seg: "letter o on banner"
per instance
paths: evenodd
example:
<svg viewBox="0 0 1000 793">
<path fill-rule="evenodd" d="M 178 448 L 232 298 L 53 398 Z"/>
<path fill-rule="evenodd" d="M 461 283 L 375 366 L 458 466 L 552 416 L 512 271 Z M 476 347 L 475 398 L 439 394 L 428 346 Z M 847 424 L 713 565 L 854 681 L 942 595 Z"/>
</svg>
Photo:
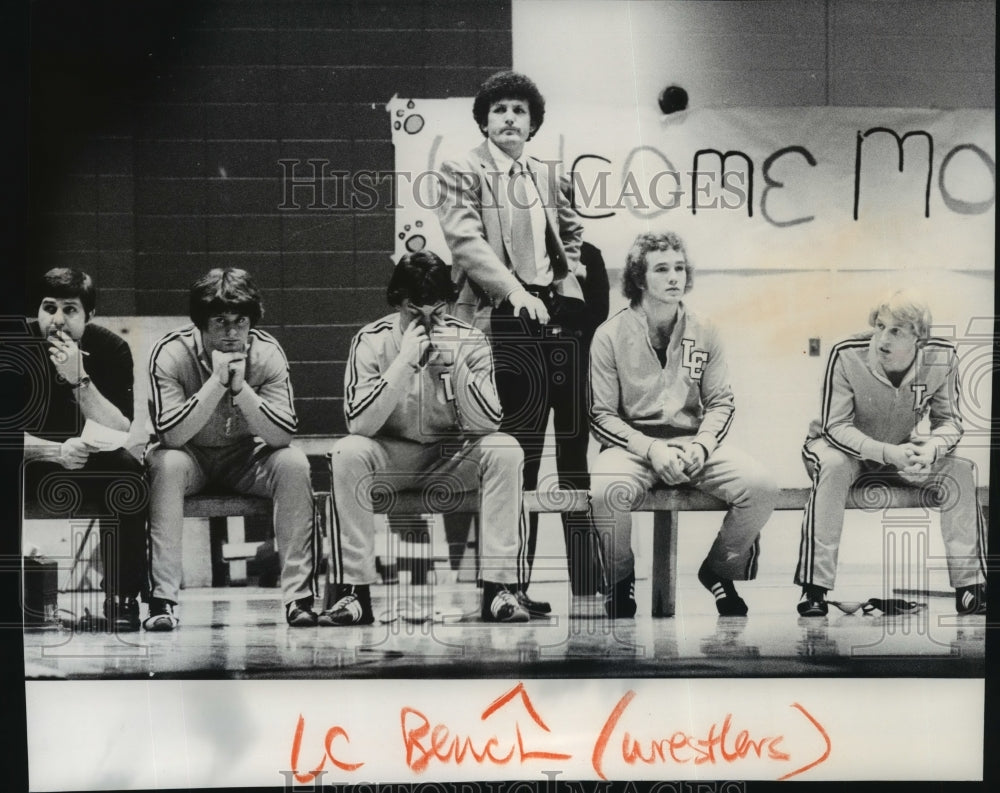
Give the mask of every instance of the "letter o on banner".
<svg viewBox="0 0 1000 793">
<path fill-rule="evenodd" d="M 996 185 L 996 166 L 994 161 L 987 152 L 972 143 L 958 145 L 951 149 L 941 162 L 938 177 L 938 185 L 943 200 L 948 209 L 959 214 L 973 215 L 986 213 L 995 203 Z M 945 184 L 946 171 L 954 156 L 964 150 L 971 151 L 981 159 L 988 171 L 993 184 L 993 192 L 989 199 L 977 202 L 967 201 L 953 197 L 947 190 Z"/>
</svg>

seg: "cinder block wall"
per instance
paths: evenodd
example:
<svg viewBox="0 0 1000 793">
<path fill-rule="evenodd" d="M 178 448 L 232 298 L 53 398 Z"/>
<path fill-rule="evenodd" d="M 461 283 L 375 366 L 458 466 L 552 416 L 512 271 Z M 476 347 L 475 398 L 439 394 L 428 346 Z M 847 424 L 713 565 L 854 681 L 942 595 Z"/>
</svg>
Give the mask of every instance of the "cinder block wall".
<svg viewBox="0 0 1000 793">
<path fill-rule="evenodd" d="M 350 338 L 360 325 L 388 311 L 383 290 L 390 268 L 394 229 L 388 181 L 381 187 L 379 208 L 354 211 L 335 172 L 392 171 L 394 164 L 389 117 L 383 106 L 395 94 L 434 98 L 471 95 L 486 76 L 511 64 L 510 2 L 310 0 L 221 0 L 79 3 L 74 0 L 40 0 L 32 5 L 33 128 L 30 277 L 58 265 L 78 266 L 93 274 L 100 287 L 99 312 L 107 316 L 185 316 L 188 284 L 200 273 L 214 266 L 241 266 L 252 272 L 265 293 L 265 327 L 281 340 L 291 361 L 302 434 L 344 433 L 341 399 L 344 363 Z M 300 188 L 285 200 L 282 159 L 300 162 L 293 175 L 310 176 L 309 159 L 328 162 L 320 203 Z"/>
</svg>

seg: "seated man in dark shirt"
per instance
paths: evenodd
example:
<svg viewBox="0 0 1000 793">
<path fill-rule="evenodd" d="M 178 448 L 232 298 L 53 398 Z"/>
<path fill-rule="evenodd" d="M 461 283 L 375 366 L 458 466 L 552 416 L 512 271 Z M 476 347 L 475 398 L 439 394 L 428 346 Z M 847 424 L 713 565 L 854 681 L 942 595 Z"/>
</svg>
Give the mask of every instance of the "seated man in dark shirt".
<svg viewBox="0 0 1000 793">
<path fill-rule="evenodd" d="M 100 518 L 100 554 L 104 571 L 104 612 L 109 630 L 134 631 L 140 627 L 139 594 L 147 589 L 145 539 L 148 493 L 140 462 L 123 448 L 103 452 L 80 437 L 87 420 L 113 430 L 128 431 L 133 417 L 133 360 L 128 344 L 114 333 L 91 322 L 95 314 L 96 290 L 90 275 L 76 269 L 58 268 L 46 272 L 39 286 L 37 320 L 28 321 L 29 334 L 39 342 L 31 348 L 37 376 L 25 407 L 28 415 L 24 443 L 24 500 L 38 503 L 55 517 Z"/>
</svg>

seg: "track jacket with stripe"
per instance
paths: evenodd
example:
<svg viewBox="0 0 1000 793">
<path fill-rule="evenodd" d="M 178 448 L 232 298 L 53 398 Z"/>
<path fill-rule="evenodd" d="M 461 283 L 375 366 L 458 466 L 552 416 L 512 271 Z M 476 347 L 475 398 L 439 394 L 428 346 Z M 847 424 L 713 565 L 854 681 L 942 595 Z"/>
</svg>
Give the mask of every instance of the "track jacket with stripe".
<svg viewBox="0 0 1000 793">
<path fill-rule="evenodd" d="M 149 368 L 150 385 L 149 412 L 155 439 L 170 447 L 182 446 L 185 441 L 177 442 L 177 438 L 190 438 L 186 442 L 205 447 L 223 447 L 262 433 L 255 433 L 245 417 L 252 414 L 261 421 L 261 426 L 265 431 L 273 427 L 277 432 L 264 434 L 280 437 L 295 434 L 297 423 L 288 364 L 284 351 L 273 336 L 256 328 L 249 330 L 245 385 L 237 396 L 232 398 L 225 394 L 213 405 L 202 398 L 213 391 L 223 392 L 227 389 L 214 377 L 210 356 L 205 350 L 199 329 L 192 324 L 168 333 L 155 345 L 150 355 Z"/>
<path fill-rule="evenodd" d="M 383 435 L 427 443 L 468 435 L 474 436 L 487 434 L 498 430 L 502 413 L 496 391 L 491 349 L 484 333 L 450 315 L 431 333 L 431 341 L 436 354 L 416 372 L 407 362 L 397 361 L 402 339 L 398 313 L 393 313 L 367 325 L 358 332 L 352 342 L 345 380 L 345 415 L 349 432 L 366 436 Z"/>
<path fill-rule="evenodd" d="M 914 432 L 923 418 L 929 418 L 931 438 L 940 445 L 939 454 L 951 453 L 963 435 L 962 419 L 959 410 L 959 385 L 958 358 L 954 345 L 943 339 L 932 337 L 917 350 L 915 360 L 898 387 L 892 385 L 879 362 L 874 333 L 866 332 L 838 343 L 831 350 L 824 379 L 820 418 L 811 422 L 806 443 L 820 437 L 839 450 L 855 458 L 885 463 L 884 452 L 886 445 L 904 443 L 916 437 Z"/>
<path fill-rule="evenodd" d="M 651 344 L 645 312 L 638 306 L 623 309 L 600 326 L 592 341 L 590 357 L 591 427 L 593 435 L 604 446 L 617 445 L 645 459 L 655 439 L 693 440 L 705 447 L 708 457 L 724 439 L 732 423 L 735 407 L 724 355 L 715 326 L 686 310 L 682 302 L 666 353 L 666 363 L 662 366 Z"/>
</svg>

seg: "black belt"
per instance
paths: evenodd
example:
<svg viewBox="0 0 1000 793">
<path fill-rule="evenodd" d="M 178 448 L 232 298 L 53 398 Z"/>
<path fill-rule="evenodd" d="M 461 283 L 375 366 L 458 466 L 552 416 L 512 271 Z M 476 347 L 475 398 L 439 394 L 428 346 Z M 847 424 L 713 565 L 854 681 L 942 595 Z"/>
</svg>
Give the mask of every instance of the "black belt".
<svg viewBox="0 0 1000 793">
<path fill-rule="evenodd" d="M 555 294 L 555 290 L 551 284 L 545 286 L 530 284 L 526 284 L 523 288 L 531 294 L 547 303 L 550 302 Z"/>
</svg>

